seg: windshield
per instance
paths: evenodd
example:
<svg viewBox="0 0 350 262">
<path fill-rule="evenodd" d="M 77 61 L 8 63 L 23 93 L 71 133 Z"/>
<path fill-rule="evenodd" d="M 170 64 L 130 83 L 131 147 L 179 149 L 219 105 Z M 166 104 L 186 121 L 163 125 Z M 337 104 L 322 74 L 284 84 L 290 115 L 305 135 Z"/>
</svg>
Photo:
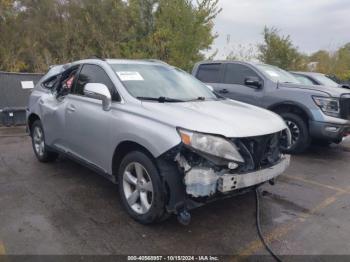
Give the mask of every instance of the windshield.
<svg viewBox="0 0 350 262">
<path fill-rule="evenodd" d="M 275 82 L 286 83 L 302 84 L 301 83 L 296 77 L 295 78 L 292 74 L 277 67 L 268 65 L 257 65 L 258 68 L 271 80 Z"/>
<path fill-rule="evenodd" d="M 326 76 L 321 74 L 312 76 L 323 85 L 326 86 L 334 87 L 338 87 L 340 85 L 334 81 Z"/>
<path fill-rule="evenodd" d="M 130 94 L 135 97 L 140 99 L 149 100 L 160 98 L 164 101 L 171 102 L 187 101 L 192 100 L 211 100 L 217 98 L 215 94 L 206 86 L 201 82 L 182 70 L 168 66 L 147 64 L 111 64 L 111 66 Z"/>
<path fill-rule="evenodd" d="M 309 85 L 315 85 L 315 83 L 306 76 L 297 74 L 293 74 L 302 84 Z"/>
</svg>

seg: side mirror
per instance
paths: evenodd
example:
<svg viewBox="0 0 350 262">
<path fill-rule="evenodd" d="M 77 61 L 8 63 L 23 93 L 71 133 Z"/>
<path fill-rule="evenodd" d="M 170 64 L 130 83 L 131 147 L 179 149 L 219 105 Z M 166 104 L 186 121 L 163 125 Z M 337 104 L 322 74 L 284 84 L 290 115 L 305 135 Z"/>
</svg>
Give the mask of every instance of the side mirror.
<svg viewBox="0 0 350 262">
<path fill-rule="evenodd" d="M 213 92 L 214 92 L 214 88 L 210 85 L 206 85 L 208 88 L 209 89 Z"/>
<path fill-rule="evenodd" d="M 257 77 L 246 77 L 244 82 L 246 86 L 248 86 L 256 89 L 260 89 L 262 87 L 262 83 L 260 79 Z"/>
<path fill-rule="evenodd" d="M 102 106 L 104 111 L 109 111 L 111 107 L 112 100 L 110 92 L 106 85 L 99 83 L 87 83 L 84 88 L 84 93 L 86 97 L 97 99 L 102 101 Z"/>
</svg>

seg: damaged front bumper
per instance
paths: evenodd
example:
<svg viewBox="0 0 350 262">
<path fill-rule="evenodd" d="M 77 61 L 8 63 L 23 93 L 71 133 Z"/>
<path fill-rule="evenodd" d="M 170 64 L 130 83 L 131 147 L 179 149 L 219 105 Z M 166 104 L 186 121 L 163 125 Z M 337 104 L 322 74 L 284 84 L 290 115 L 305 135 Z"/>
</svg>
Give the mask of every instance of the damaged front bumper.
<svg viewBox="0 0 350 262">
<path fill-rule="evenodd" d="M 244 174 L 225 174 L 218 179 L 218 190 L 221 192 L 227 192 L 260 184 L 273 179 L 282 174 L 288 167 L 290 163 L 290 155 L 286 155 L 282 157 L 280 162 L 273 166 L 268 168 L 257 171 Z"/>
<path fill-rule="evenodd" d="M 202 168 L 198 167 L 190 169 L 185 173 L 184 181 L 186 188 L 186 193 L 194 197 L 203 197 L 212 196 L 219 192 L 222 193 L 232 193 L 232 191 L 246 188 L 266 182 L 271 180 L 282 174 L 288 168 L 290 161 L 290 155 L 283 155 L 278 163 L 270 167 L 252 172 L 237 174 L 229 173 L 229 170 L 224 170 L 217 172 L 210 168 Z"/>
<path fill-rule="evenodd" d="M 184 211 L 195 208 L 216 200 L 242 194 L 248 192 L 257 186 L 268 181 L 273 182 L 273 180 L 284 172 L 290 164 L 290 156 L 281 154 L 279 142 L 282 134 L 278 133 L 248 138 L 234 138 L 230 139 L 237 147 L 245 163 L 231 161 L 224 159 L 218 158 L 210 154 L 207 154 L 187 146 L 181 143 L 163 154 L 157 158 L 157 163 L 164 186 L 166 198 L 166 207 L 168 212 L 178 214 Z"/>
</svg>

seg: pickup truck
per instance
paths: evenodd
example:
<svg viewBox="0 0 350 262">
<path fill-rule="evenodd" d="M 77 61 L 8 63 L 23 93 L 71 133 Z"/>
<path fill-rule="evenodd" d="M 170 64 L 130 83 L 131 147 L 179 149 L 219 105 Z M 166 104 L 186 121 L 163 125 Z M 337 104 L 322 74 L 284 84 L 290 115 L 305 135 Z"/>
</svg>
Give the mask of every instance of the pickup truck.
<svg viewBox="0 0 350 262">
<path fill-rule="evenodd" d="M 292 135 L 292 144 L 283 150 L 288 153 L 299 153 L 305 151 L 308 147 L 312 139 L 328 143 L 340 143 L 344 137 L 350 134 L 350 90 L 326 86 L 308 85 L 303 84 L 295 77 L 290 73 L 274 66 L 260 63 L 253 63 L 233 61 L 204 61 L 196 64 L 193 69 L 192 74 L 200 80 L 213 88 L 216 93 L 225 97 L 262 107 L 270 110 L 280 115 L 286 123 Z"/>
</svg>

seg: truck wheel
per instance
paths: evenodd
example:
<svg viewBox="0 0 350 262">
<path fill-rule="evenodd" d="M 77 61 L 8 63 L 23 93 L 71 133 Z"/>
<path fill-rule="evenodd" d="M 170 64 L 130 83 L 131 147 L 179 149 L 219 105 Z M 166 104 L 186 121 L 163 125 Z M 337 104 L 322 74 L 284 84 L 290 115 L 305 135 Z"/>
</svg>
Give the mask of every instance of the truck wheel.
<svg viewBox="0 0 350 262">
<path fill-rule="evenodd" d="M 165 196 L 163 187 L 158 170 L 150 157 L 141 151 L 134 151 L 127 154 L 123 159 L 120 166 L 118 174 L 118 182 L 120 198 L 124 207 L 130 216 L 137 221 L 143 224 L 149 224 L 163 220 L 167 215 L 165 207 Z"/>
<path fill-rule="evenodd" d="M 50 151 L 46 145 L 45 142 L 45 137 L 43 128 L 40 120 L 36 120 L 33 124 L 31 128 L 31 132 L 32 144 L 34 152 L 37 158 L 40 162 L 51 162 L 56 160 L 58 156 L 58 153 Z"/>
<path fill-rule="evenodd" d="M 300 153 L 304 151 L 309 147 L 311 140 L 308 129 L 307 125 L 303 119 L 298 115 L 293 113 L 280 113 L 281 116 L 284 120 L 291 133 L 292 142 L 290 147 L 289 148 L 285 148 L 282 150 L 286 153 Z"/>
</svg>

